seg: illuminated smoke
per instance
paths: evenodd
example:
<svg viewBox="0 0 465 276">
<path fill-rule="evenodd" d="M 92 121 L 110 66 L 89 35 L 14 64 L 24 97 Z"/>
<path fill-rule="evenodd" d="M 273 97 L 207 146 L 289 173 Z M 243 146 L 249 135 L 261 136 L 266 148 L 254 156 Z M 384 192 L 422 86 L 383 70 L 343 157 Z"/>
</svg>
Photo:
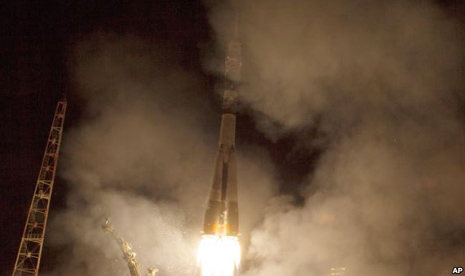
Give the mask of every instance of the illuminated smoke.
<svg viewBox="0 0 465 276">
<path fill-rule="evenodd" d="M 243 2 L 241 15 L 245 81 L 240 94 L 243 102 L 255 112 L 257 127 L 272 139 L 278 140 L 284 135 L 294 135 L 302 147 L 311 150 L 317 147 L 324 152 L 316 164 L 309 164 L 309 173 L 299 188 L 303 203 L 297 207 L 291 197 L 284 195 L 269 199 L 276 176 L 264 149 L 238 148 L 238 179 L 242 245 L 247 250 L 242 259 L 245 275 L 258 276 L 290 275 L 295 276 L 326 275 L 332 266 L 344 266 L 355 275 L 430 275 L 433 268 L 457 266 L 460 251 L 435 241 L 464 226 L 464 195 L 465 135 L 459 104 L 463 103 L 463 44 L 459 25 L 439 8 L 426 1 L 288 1 L 268 0 Z M 205 91 L 210 92 L 200 78 L 176 67 L 178 54 L 166 46 L 143 42 L 135 38 L 97 34 L 79 45 L 76 50 L 75 79 L 79 92 L 87 102 L 85 119 L 65 136 L 61 172 L 70 184 L 70 195 L 66 210 L 55 216 L 50 225 L 47 242 L 57 248 L 68 247 L 72 253 L 57 257 L 59 265 L 52 274 L 72 276 L 102 275 L 123 276 L 129 273 L 117 245 L 99 229 L 105 216 L 110 216 L 116 228 L 133 245 L 142 268 L 152 265 L 160 268 L 159 275 L 192 275 L 195 269 L 195 251 L 216 154 L 219 115 L 206 107 Z M 220 7 L 212 10 L 212 22 L 224 47 L 228 35 L 221 30 L 229 11 Z M 316 139 L 308 139 L 307 128 L 317 131 Z"/>
<path fill-rule="evenodd" d="M 432 1 L 357 1 L 256 0 L 252 1 L 231 1 L 227 4 L 211 4 L 211 20 L 220 40 L 219 47 L 224 47 L 229 35 L 225 18 L 232 18 L 231 5 L 241 7 L 241 39 L 244 51 L 244 82 L 241 93 L 242 100 L 256 115 L 257 127 L 271 139 L 277 140 L 290 135 L 298 142 L 293 150 L 322 151 L 317 161 L 308 164 L 308 174 L 295 192 L 302 202 L 296 205 L 292 197 L 283 195 L 270 201 L 262 224 L 253 230 L 249 246 L 242 260 L 245 275 L 256 276 L 293 275 L 329 275 L 331 267 L 347 267 L 347 275 L 394 275 L 431 274 L 449 269 L 462 258 L 457 242 L 465 229 L 465 221 L 456 219 L 464 216 L 465 204 L 460 195 L 465 194 L 465 145 L 463 75 L 464 61 L 463 28 L 452 16 Z M 217 68 L 208 62 L 206 68 Z M 284 179 L 280 185 L 288 185 Z"/>
<path fill-rule="evenodd" d="M 54 271 L 44 275 L 86 276 L 90 275 L 127 276 L 129 271 L 116 241 L 102 231 L 101 225 L 109 216 L 117 232 L 132 245 L 142 272 L 151 265 L 158 268 L 157 276 L 170 275 L 194 275 L 196 267 L 196 253 L 206 202 L 212 179 L 216 156 L 220 115 L 207 105 L 210 89 L 196 73 L 183 71 L 177 47 L 148 43 L 136 37 L 97 33 L 82 41 L 75 49 L 73 76 L 80 96 L 85 101 L 83 119 L 66 132 L 63 146 L 60 173 L 69 183 L 69 194 L 66 209 L 53 214 L 46 242 L 57 250 L 65 250 L 70 254 L 59 254 Z M 273 181 L 269 174 L 270 164 L 263 150 L 251 146 L 237 153 L 239 176 L 246 183 L 256 183 L 240 187 L 239 194 L 246 202 L 240 206 L 242 228 L 247 234 L 262 216 L 261 211 L 272 191 Z"/>
</svg>

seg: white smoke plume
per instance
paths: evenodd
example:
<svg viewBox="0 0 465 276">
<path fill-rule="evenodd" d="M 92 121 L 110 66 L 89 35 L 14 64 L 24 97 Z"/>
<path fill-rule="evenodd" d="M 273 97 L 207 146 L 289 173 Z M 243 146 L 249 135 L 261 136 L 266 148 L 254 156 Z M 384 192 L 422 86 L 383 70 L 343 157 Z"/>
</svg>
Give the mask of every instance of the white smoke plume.
<svg viewBox="0 0 465 276">
<path fill-rule="evenodd" d="M 289 197 L 277 197 L 270 201 L 263 224 L 253 231 L 244 269 L 247 276 L 302 275 L 329 275 L 331 266 L 346 266 L 348 275 L 429 275 L 450 274 L 451 268 L 464 259 L 465 253 L 453 236 L 465 230 L 465 204 L 462 198 L 465 191 L 465 128 L 463 118 L 464 56 L 463 33 L 458 22 L 431 1 L 304 1 L 253 0 L 232 2 L 226 5 L 212 5 L 211 21 L 217 32 L 220 48 L 225 46 L 231 29 L 223 21 L 233 17 L 231 6 L 239 7 L 241 23 L 241 39 L 244 49 L 244 81 L 241 97 L 256 112 L 258 127 L 272 139 L 279 139 L 282 135 L 312 128 L 318 132 L 317 140 L 306 140 L 306 146 L 313 149 L 316 144 L 324 150 L 315 170 L 310 172 L 302 186 L 303 206 L 295 206 Z M 215 68 L 209 61 L 207 69 Z"/>
<path fill-rule="evenodd" d="M 117 232 L 133 246 L 143 274 L 150 265 L 161 269 L 157 275 L 194 275 L 197 244 L 200 239 L 204 213 L 217 153 L 217 141 L 220 116 L 208 106 L 208 87 L 197 74 L 182 70 L 180 52 L 172 45 L 154 45 L 135 37 L 96 33 L 77 45 L 72 66 L 77 90 L 86 103 L 84 116 L 79 125 L 67 131 L 60 165 L 64 178 L 68 181 L 70 188 L 67 208 L 54 216 L 50 226 L 47 241 L 57 249 L 73 253 L 59 256 L 58 267 L 48 275 L 107 275 L 118 276 L 129 275 L 129 271 L 116 241 L 100 229 L 106 217 L 110 217 Z M 259 149 L 250 148 L 247 155 L 238 151 L 239 178 L 254 185 L 241 185 L 238 195 L 246 200 L 240 207 L 242 228 L 249 233 L 263 215 L 262 211 L 268 198 L 273 192 L 273 180 L 269 173 L 272 169 L 264 152 Z"/>
</svg>

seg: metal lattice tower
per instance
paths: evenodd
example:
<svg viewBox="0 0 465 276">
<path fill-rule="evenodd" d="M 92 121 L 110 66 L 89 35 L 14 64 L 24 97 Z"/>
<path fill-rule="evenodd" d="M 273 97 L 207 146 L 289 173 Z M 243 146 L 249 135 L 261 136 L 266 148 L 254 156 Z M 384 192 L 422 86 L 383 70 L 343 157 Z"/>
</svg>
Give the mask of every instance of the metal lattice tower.
<svg viewBox="0 0 465 276">
<path fill-rule="evenodd" d="M 66 97 L 58 102 L 49 135 L 35 189 L 24 230 L 15 265 L 12 276 L 16 276 L 31 275 L 38 276 L 39 269 L 44 241 L 46 227 L 56 170 L 60 147 L 67 104 Z"/>
</svg>

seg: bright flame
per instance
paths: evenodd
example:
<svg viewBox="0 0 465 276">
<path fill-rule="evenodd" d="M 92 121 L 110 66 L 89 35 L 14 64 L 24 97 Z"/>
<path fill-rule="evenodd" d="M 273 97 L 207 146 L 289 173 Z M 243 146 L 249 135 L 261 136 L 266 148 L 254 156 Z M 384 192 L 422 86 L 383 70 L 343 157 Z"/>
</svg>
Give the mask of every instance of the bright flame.
<svg viewBox="0 0 465 276">
<path fill-rule="evenodd" d="M 201 276 L 236 276 L 239 269 L 241 254 L 240 246 L 237 237 L 214 235 L 204 235 L 201 241 L 198 252 L 198 265 L 201 271 Z"/>
</svg>

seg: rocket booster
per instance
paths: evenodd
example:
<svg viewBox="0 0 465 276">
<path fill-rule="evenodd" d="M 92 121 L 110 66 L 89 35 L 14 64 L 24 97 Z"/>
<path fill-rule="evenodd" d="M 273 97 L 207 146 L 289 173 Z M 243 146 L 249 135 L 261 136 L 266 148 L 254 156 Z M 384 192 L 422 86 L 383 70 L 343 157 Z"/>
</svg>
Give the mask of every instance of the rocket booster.
<svg viewBox="0 0 465 276">
<path fill-rule="evenodd" d="M 222 113 L 219 141 L 219 152 L 214 173 L 212 186 L 204 221 L 203 233 L 209 235 L 238 236 L 238 209 L 237 186 L 235 151 L 235 131 L 236 123 L 237 87 L 241 80 L 241 69 L 242 65 L 241 50 L 241 45 L 237 38 L 238 26 L 236 17 L 235 32 L 234 39 L 229 42 L 227 55 L 225 61 L 225 74 L 228 84 L 223 94 Z"/>
</svg>

